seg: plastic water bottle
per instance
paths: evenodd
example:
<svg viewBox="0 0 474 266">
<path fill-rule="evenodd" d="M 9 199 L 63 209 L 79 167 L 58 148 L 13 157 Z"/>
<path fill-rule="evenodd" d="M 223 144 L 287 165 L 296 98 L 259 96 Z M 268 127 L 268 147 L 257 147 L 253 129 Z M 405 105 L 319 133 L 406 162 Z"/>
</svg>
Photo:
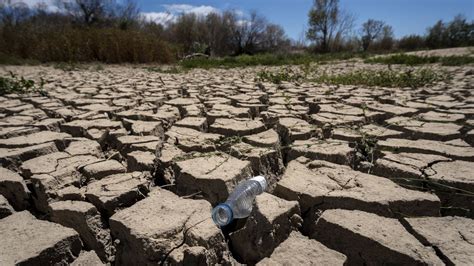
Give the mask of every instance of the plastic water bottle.
<svg viewBox="0 0 474 266">
<path fill-rule="evenodd" d="M 212 218 L 215 224 L 221 227 L 229 224 L 233 219 L 238 218 L 244 218 L 249 216 L 252 210 L 253 202 L 256 196 L 262 193 L 266 190 L 267 186 L 267 182 L 264 176 L 257 176 L 250 179 L 244 181 L 238 184 L 234 190 L 229 196 L 227 200 L 223 203 L 218 204 L 212 211 Z"/>
</svg>

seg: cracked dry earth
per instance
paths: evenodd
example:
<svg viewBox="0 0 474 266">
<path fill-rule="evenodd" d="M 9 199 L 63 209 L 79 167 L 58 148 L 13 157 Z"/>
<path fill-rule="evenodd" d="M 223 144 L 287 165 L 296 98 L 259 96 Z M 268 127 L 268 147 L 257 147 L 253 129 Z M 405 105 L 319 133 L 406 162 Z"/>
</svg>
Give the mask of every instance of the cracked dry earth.
<svg viewBox="0 0 474 266">
<path fill-rule="evenodd" d="M 254 82 L 256 68 L 227 70 L 196 70 L 181 74 L 163 74 L 130 67 L 109 66 L 103 71 L 80 70 L 71 72 L 45 67 L 10 67 L 6 69 L 29 78 L 45 77 L 47 95 L 5 95 L 0 98 L 0 265 L 46 265 L 51 264 L 102 265 L 259 264 L 263 265 L 420 264 L 474 265 L 474 104 L 472 67 L 444 68 L 454 76 L 451 81 L 423 88 L 370 88 L 362 86 L 331 86 L 309 83 L 284 83 L 280 85 Z M 211 207 L 224 200 L 238 182 L 256 174 L 266 175 L 270 185 L 269 191 L 257 197 L 251 216 L 221 230 L 215 226 L 210 217 Z M 324 66 L 333 72 L 344 71 L 345 63 Z"/>
</svg>

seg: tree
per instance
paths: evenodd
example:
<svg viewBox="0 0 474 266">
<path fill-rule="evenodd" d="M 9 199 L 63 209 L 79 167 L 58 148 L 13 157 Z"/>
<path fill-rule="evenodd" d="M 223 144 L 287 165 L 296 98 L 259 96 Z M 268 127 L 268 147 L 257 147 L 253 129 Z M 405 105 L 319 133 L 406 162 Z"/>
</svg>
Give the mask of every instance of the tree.
<svg viewBox="0 0 474 266">
<path fill-rule="evenodd" d="M 446 34 L 446 27 L 442 20 L 439 20 L 435 25 L 429 28 L 428 29 L 428 33 L 426 39 L 426 45 L 430 48 L 434 49 L 443 47 L 447 45 Z"/>
<path fill-rule="evenodd" d="M 328 52 L 331 50 L 331 46 L 335 40 L 341 40 L 345 37 L 344 35 L 353 28 L 354 17 L 349 14 L 339 9 L 339 0 L 314 0 L 313 6 L 309 12 L 309 27 L 307 33 L 308 39 L 314 41 L 320 48 L 324 52 Z"/>
<path fill-rule="evenodd" d="M 403 50 L 417 50 L 425 47 L 425 41 L 423 37 L 419 35 L 413 34 L 404 37 L 400 39 L 398 43 L 398 47 Z"/>
<path fill-rule="evenodd" d="M 252 54 L 256 52 L 259 48 L 261 42 L 262 36 L 265 30 L 267 23 L 265 18 L 254 11 L 252 11 L 248 20 L 237 21 L 237 25 L 236 30 L 234 33 L 236 37 L 236 54 L 241 54 L 245 53 L 248 54 Z"/>
<path fill-rule="evenodd" d="M 380 37 L 383 32 L 383 29 L 385 25 L 385 22 L 379 20 L 369 19 L 369 20 L 362 24 L 362 38 L 361 36 L 363 51 L 367 51 L 372 42 Z"/>
<path fill-rule="evenodd" d="M 137 5 L 137 3 L 133 0 L 125 0 L 123 4 L 115 4 L 113 9 L 113 17 L 117 18 L 119 24 L 119 28 L 124 29 L 130 28 L 131 26 L 139 20 L 140 16 L 140 10 Z"/>
<path fill-rule="evenodd" d="M 286 37 L 284 29 L 281 26 L 274 24 L 269 23 L 266 27 L 262 37 L 262 45 L 261 49 L 264 50 L 271 50 L 273 51 L 282 49 L 289 46 L 290 42 L 288 38 Z"/>
<path fill-rule="evenodd" d="M 83 23 L 87 25 L 91 25 L 107 18 L 110 13 L 113 12 L 113 7 L 116 1 L 110 0 L 57 0 L 57 6 L 67 12 L 70 16 L 75 17 L 78 21 Z"/>
<path fill-rule="evenodd" d="M 382 30 L 382 32 L 379 43 L 378 42 L 379 48 L 380 50 L 387 51 L 392 49 L 394 45 L 395 41 L 394 38 L 394 34 L 392 26 L 388 25 L 385 25 Z"/>
<path fill-rule="evenodd" d="M 457 15 L 448 25 L 446 29 L 447 39 L 448 40 L 447 47 L 454 47 L 474 45 L 474 22 L 469 23 L 465 17 L 461 15 Z"/>
</svg>

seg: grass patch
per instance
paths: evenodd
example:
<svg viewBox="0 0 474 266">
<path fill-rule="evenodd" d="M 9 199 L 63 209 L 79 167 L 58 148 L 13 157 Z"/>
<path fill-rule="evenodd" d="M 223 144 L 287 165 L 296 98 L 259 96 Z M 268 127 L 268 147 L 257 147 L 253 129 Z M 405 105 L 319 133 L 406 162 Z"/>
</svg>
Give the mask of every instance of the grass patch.
<svg viewBox="0 0 474 266">
<path fill-rule="evenodd" d="M 425 69 L 411 70 L 412 69 L 404 71 L 382 70 L 362 70 L 349 73 L 333 75 L 323 74 L 311 80 L 311 81 L 321 83 L 336 85 L 362 85 L 369 86 L 392 87 L 407 87 L 416 88 L 426 86 L 441 81 L 449 79 L 448 75 L 444 73 L 436 72 L 430 69 Z"/>
<path fill-rule="evenodd" d="M 42 94 L 44 93 L 43 88 L 44 82 L 43 78 L 38 85 L 33 80 L 25 79 L 23 76 L 19 77 L 12 72 L 10 72 L 10 77 L 0 77 L 0 95 L 3 95 L 12 93 L 16 93 L 20 94 L 32 92 L 38 92 Z"/>
<path fill-rule="evenodd" d="M 280 84 L 284 81 L 289 82 L 299 82 L 303 81 L 306 77 L 306 76 L 288 67 L 285 67 L 276 72 L 265 70 L 263 70 L 257 73 L 257 77 L 254 81 L 261 82 L 270 82 L 276 84 Z"/>
<path fill-rule="evenodd" d="M 150 72 L 155 72 L 169 74 L 179 74 L 184 72 L 182 68 L 175 66 L 170 66 L 172 67 L 167 67 L 163 68 L 159 67 L 145 67 L 145 71 L 146 70 Z"/>
<path fill-rule="evenodd" d="M 445 66 L 458 66 L 462 65 L 473 64 L 474 62 L 474 57 L 472 56 L 449 56 L 447 57 L 442 57 L 440 60 L 441 64 Z"/>
<path fill-rule="evenodd" d="M 67 72 L 76 71 L 84 71 L 99 72 L 105 70 L 104 65 L 98 62 L 94 64 L 89 63 L 85 63 L 65 62 L 59 62 L 52 64 L 48 64 L 54 68 Z"/>
<path fill-rule="evenodd" d="M 232 57 L 227 57 L 217 58 L 213 57 L 209 58 L 196 58 L 184 60 L 179 63 L 182 67 L 190 69 L 195 68 L 202 68 L 206 69 L 215 68 L 230 68 L 254 66 L 272 66 L 295 65 L 309 64 L 315 62 L 326 62 L 336 60 L 345 60 L 357 57 L 364 57 L 367 55 L 360 53 L 336 53 L 320 54 L 298 53 L 292 54 L 289 53 L 285 54 L 267 54 L 243 55 Z"/>
<path fill-rule="evenodd" d="M 86 70 L 88 68 L 83 64 L 81 64 L 72 62 L 68 63 L 64 62 L 58 62 L 53 65 L 53 68 L 61 70 L 66 72 L 82 70 Z"/>
<path fill-rule="evenodd" d="M 375 57 L 364 60 L 365 63 L 390 64 L 399 64 L 408 65 L 412 66 L 417 65 L 431 64 L 438 63 L 445 66 L 458 66 L 463 65 L 470 64 L 474 63 L 474 57 L 468 55 L 460 56 L 444 56 L 446 57 L 438 56 L 422 56 L 406 54 L 399 54 L 395 55 Z"/>
</svg>

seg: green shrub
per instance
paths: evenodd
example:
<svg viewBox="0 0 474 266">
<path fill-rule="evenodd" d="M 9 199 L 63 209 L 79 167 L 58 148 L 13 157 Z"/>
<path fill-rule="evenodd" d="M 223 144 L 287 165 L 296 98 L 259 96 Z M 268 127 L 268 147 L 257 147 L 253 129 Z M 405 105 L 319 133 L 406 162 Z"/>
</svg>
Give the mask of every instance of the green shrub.
<svg viewBox="0 0 474 266">
<path fill-rule="evenodd" d="M 307 53 L 295 53 L 293 54 L 289 53 L 285 54 L 281 53 L 275 54 L 270 54 L 241 55 L 233 57 L 227 56 L 229 57 L 215 58 L 214 57 L 208 58 L 197 58 L 180 61 L 180 65 L 185 68 L 202 68 L 206 69 L 215 68 L 229 68 L 253 66 L 272 66 L 295 65 L 301 65 L 319 62 L 319 63 L 337 60 L 345 60 L 357 57 L 364 57 L 366 54 L 346 53 L 311 54 Z"/>
<path fill-rule="evenodd" d="M 299 82 L 304 80 L 305 76 L 295 71 L 288 67 L 286 67 L 277 72 L 273 72 L 264 70 L 257 73 L 257 76 L 256 81 L 265 82 L 271 82 L 275 84 L 280 84 L 284 81 L 291 82 Z"/>
<path fill-rule="evenodd" d="M 315 82 L 339 85 L 363 85 L 370 86 L 393 87 L 407 87 L 416 88 L 425 86 L 441 81 L 449 79 L 447 74 L 436 72 L 430 69 L 419 69 L 417 70 L 396 71 L 390 70 L 362 70 L 344 74 L 331 75 L 323 74 L 311 80 Z"/>
<path fill-rule="evenodd" d="M 465 55 L 467 56 L 454 56 L 442 57 L 440 60 L 441 64 L 445 66 L 458 66 L 462 65 L 473 64 L 474 62 L 474 58 L 473 56 L 469 56 Z"/>
<path fill-rule="evenodd" d="M 430 57 L 413 55 L 405 54 L 396 54 L 398 55 L 385 56 L 381 56 L 373 58 L 366 59 L 364 63 L 369 63 L 392 64 L 397 64 L 414 65 L 431 64 L 436 63 L 439 61 L 439 57 L 432 56 Z"/>
<path fill-rule="evenodd" d="M 385 56 L 381 56 L 367 59 L 363 62 L 367 63 L 390 64 L 398 64 L 411 65 L 409 66 L 428 64 L 440 63 L 446 66 L 456 66 L 474 63 L 474 57 L 468 55 L 460 56 L 448 56 L 444 57 L 436 56 L 422 56 L 406 54 L 396 54 L 398 55 Z"/>
<path fill-rule="evenodd" d="M 35 81 L 27 79 L 23 77 L 19 77 L 10 71 L 10 77 L 0 77 L 0 95 L 3 95 L 13 93 L 17 93 L 19 94 L 31 92 L 38 92 L 43 93 L 43 88 L 44 82 L 42 79 L 39 85 L 35 85 Z"/>
</svg>

